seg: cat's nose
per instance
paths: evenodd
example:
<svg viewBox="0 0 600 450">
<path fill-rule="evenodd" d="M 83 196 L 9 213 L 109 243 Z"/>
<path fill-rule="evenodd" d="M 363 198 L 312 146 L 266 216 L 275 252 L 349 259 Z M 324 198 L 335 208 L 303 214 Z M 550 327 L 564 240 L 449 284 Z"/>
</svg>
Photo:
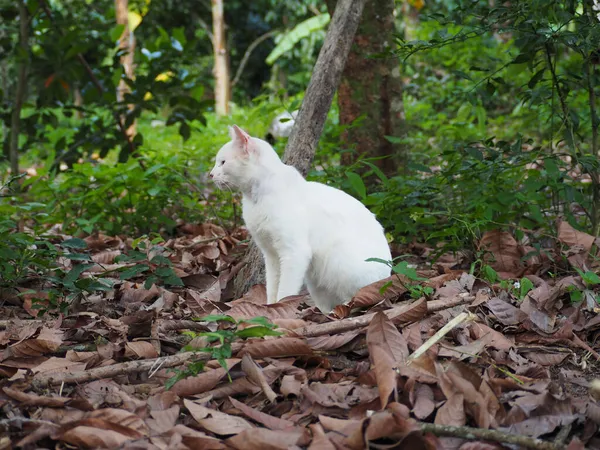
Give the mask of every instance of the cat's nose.
<svg viewBox="0 0 600 450">
<path fill-rule="evenodd" d="M 212 170 L 209 174 L 209 176 L 212 180 L 213 176 L 213 174 Z"/>
</svg>

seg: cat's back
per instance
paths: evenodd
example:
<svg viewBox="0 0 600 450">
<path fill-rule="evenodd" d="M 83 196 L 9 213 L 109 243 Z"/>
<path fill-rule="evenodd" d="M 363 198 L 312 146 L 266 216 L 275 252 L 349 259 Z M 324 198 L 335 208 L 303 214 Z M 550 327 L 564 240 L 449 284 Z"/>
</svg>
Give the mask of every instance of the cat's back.
<svg viewBox="0 0 600 450">
<path fill-rule="evenodd" d="M 321 183 L 309 182 L 306 186 L 307 191 L 306 200 L 306 206 L 313 235 L 317 240 L 326 239 L 333 241 L 359 238 L 364 239 L 374 235 L 383 237 L 383 230 L 373 213 L 358 200 L 343 191 Z"/>
<path fill-rule="evenodd" d="M 307 194 L 306 198 L 309 203 L 311 208 L 322 213 L 340 214 L 342 215 L 359 213 L 360 215 L 373 216 L 371 212 L 358 200 L 345 192 L 339 189 L 317 182 L 307 182 L 306 185 Z"/>
</svg>

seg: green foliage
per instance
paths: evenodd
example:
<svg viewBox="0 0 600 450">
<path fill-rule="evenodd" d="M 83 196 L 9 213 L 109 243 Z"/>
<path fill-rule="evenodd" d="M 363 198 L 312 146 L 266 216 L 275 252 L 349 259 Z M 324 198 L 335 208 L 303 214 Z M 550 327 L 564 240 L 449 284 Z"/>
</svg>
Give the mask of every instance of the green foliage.
<svg viewBox="0 0 600 450">
<path fill-rule="evenodd" d="M 168 250 L 158 244 L 165 241 L 161 236 L 156 236 L 152 240 L 148 240 L 146 235 L 134 240 L 132 244 L 133 249 L 126 254 L 118 256 L 114 262 L 132 262 L 136 264 L 119 272 L 119 277 L 122 281 L 145 274 L 146 280 L 144 284 L 145 289 L 150 289 L 153 284 L 158 283 L 174 286 L 184 286 L 183 282 L 174 272 L 171 261 L 168 258 Z M 147 261 L 147 265 L 143 263 Z"/>
<path fill-rule="evenodd" d="M 118 46 L 121 28 L 114 23 L 114 2 L 103 0 L 94 6 L 105 12 L 101 14 L 89 9 L 85 2 L 66 5 L 61 2 L 55 2 L 42 9 L 35 1 L 27 3 L 31 17 L 29 72 L 33 89 L 28 90 L 31 103 L 36 107 L 22 117 L 22 133 L 25 138 L 21 146 L 22 152 L 42 146 L 49 147 L 57 167 L 61 161 L 71 166 L 80 157 L 96 153 L 103 158 L 113 149 L 117 149 L 119 161 L 125 162 L 130 155 L 136 155 L 144 140 L 143 133 L 138 133 L 132 140 L 125 137 L 125 130 L 145 112 L 157 113 L 162 110 L 168 113 L 166 125 L 176 125 L 183 139 L 189 138 L 191 120 L 204 121 L 203 113 L 212 102 L 203 97 L 204 85 L 189 71 L 181 67 L 181 61 L 192 57 L 193 41 L 188 41 L 182 28 L 174 27 L 168 30 L 151 22 L 146 24 L 140 14 L 132 12 L 142 19 L 137 31 L 153 27 L 153 36 L 138 41 L 135 54 L 136 70 L 134 79 L 128 79 L 124 74 L 120 59 L 123 53 Z M 10 127 L 10 103 L 6 99 L 0 106 L 0 116 L 6 127 Z M 121 101 L 117 99 L 116 90 L 122 80 L 130 90 Z M 50 144 L 49 135 L 57 131 L 63 135 Z M 81 92 L 83 105 L 77 104 L 73 91 Z M 19 51 L 13 38 L 11 51 L 14 58 Z M 4 135 L 5 149 L 9 134 Z"/>
<path fill-rule="evenodd" d="M 418 39 L 406 42 L 399 36 L 401 43 L 396 54 L 400 57 L 402 71 L 410 80 L 405 84 L 404 103 L 408 131 L 403 137 L 387 136 L 390 141 L 407 144 L 411 150 L 407 170 L 398 176 L 384 177 L 370 166 L 363 176 L 378 179 L 365 193 L 354 176 L 346 174 L 347 180 L 337 175 L 338 185 L 346 187 L 372 209 L 398 242 L 427 241 L 438 245 L 437 251 L 466 251 L 474 258 L 477 252 L 477 243 L 484 232 L 494 229 L 553 231 L 555 218 L 565 216 L 572 224 L 596 234 L 600 218 L 598 143 L 594 136 L 599 127 L 592 86 L 597 85 L 598 77 L 593 60 L 600 31 L 591 10 L 570 8 L 567 4 L 540 0 L 533 2 L 518 1 L 492 8 L 486 3 L 462 2 L 430 5 L 428 21 L 423 15 L 416 31 Z M 524 234 L 516 231 L 517 239 Z"/>
<path fill-rule="evenodd" d="M 236 340 L 251 338 L 258 338 L 268 336 L 279 336 L 283 333 L 274 330 L 278 327 L 267 320 L 267 318 L 262 316 L 249 319 L 236 320 L 230 316 L 226 315 L 209 315 L 202 318 L 193 319 L 200 322 L 212 322 L 224 324 L 230 324 L 229 328 L 222 328 L 215 331 L 205 332 L 189 332 L 185 333 L 193 338 L 198 337 L 205 337 L 208 343 L 219 342 L 218 346 L 199 348 L 194 348 L 189 345 L 185 346 L 181 351 L 188 351 L 209 352 L 211 359 L 216 359 L 227 372 L 228 370 L 226 359 L 231 357 L 232 353 L 232 345 Z M 200 363 L 194 363 L 185 370 L 181 371 L 177 369 L 173 369 L 175 375 L 169 379 L 165 385 L 168 389 L 173 386 L 176 382 L 189 376 L 197 375 L 205 367 Z M 240 325 L 252 325 L 241 329 L 239 327 Z"/>
<path fill-rule="evenodd" d="M 576 269 L 576 270 L 579 274 L 587 287 L 591 287 L 595 285 L 600 285 L 600 276 L 596 273 L 591 271 L 587 271 L 585 272 L 577 268 Z"/>
<path fill-rule="evenodd" d="M 434 291 L 432 287 L 428 286 L 424 286 L 420 283 L 427 280 L 419 276 L 414 268 L 406 261 L 395 262 L 402 257 L 397 257 L 392 261 L 388 261 L 377 258 L 370 258 L 365 261 L 370 262 L 374 262 L 384 264 L 390 267 L 392 271 L 397 277 L 398 282 L 409 292 L 411 298 L 418 299 L 424 296 L 428 298 L 432 295 Z M 392 284 L 390 281 L 380 288 L 380 293 L 384 293 Z"/>
<path fill-rule="evenodd" d="M 267 64 L 271 65 L 281 56 L 285 53 L 290 51 L 296 44 L 316 31 L 323 30 L 330 20 L 329 14 L 321 14 L 305 20 L 296 25 L 292 30 L 278 37 L 276 46 L 275 47 L 266 59 Z"/>
<path fill-rule="evenodd" d="M 31 276 L 46 272 L 53 268 L 55 259 L 59 254 L 52 244 L 45 240 L 39 239 L 29 234 L 21 232 L 13 232 L 16 228 L 16 223 L 11 220 L 4 220 L 0 222 L 0 288 L 11 288 L 17 286 Z"/>
</svg>

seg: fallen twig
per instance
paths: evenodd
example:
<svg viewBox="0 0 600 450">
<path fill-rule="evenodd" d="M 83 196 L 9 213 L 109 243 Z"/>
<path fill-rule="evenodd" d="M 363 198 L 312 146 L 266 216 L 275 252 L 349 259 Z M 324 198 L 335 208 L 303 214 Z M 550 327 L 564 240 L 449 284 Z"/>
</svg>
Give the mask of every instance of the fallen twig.
<svg viewBox="0 0 600 450">
<path fill-rule="evenodd" d="M 473 302 L 475 300 L 475 296 L 462 294 L 458 294 L 449 300 L 433 300 L 427 302 L 427 308 L 429 313 L 443 310 L 452 308 L 456 306 Z"/>
<path fill-rule="evenodd" d="M 412 353 L 407 360 L 407 364 L 410 364 L 411 361 L 418 358 L 423 355 L 426 351 L 438 342 L 448 333 L 457 326 L 466 321 L 473 320 L 477 317 L 473 314 L 468 312 L 463 312 L 450 321 L 430 338 Z"/>
<path fill-rule="evenodd" d="M 131 361 L 115 364 L 108 366 L 94 368 L 89 370 L 73 372 L 51 373 L 49 374 L 41 373 L 33 377 L 32 384 L 37 388 L 41 388 L 56 385 L 86 382 L 106 378 L 111 378 L 120 375 L 149 371 L 158 366 L 165 368 L 175 367 L 193 359 L 197 361 L 208 361 L 212 359 L 211 354 L 206 352 L 184 352 L 184 353 L 151 359 Z M 241 349 L 241 344 L 234 344 L 232 350 L 235 353 Z"/>
<path fill-rule="evenodd" d="M 563 444 L 559 444 L 525 436 L 517 435 L 495 430 L 466 427 L 452 426 L 423 423 L 419 423 L 422 432 L 427 433 L 431 433 L 438 436 L 454 437 L 475 440 L 481 439 L 506 444 L 518 445 L 527 448 L 537 450 L 559 450 L 565 447 Z"/>
<path fill-rule="evenodd" d="M 59 426 L 52 422 L 46 420 L 29 418 L 20 416 L 14 417 L 7 419 L 0 420 L 0 428 L 5 428 L 11 426 L 15 427 L 20 428 L 25 424 L 46 425 L 53 427 Z"/>
<path fill-rule="evenodd" d="M 315 337 L 324 335 L 341 333 L 370 325 L 369 324 L 376 313 L 371 313 L 360 316 L 348 318 L 333 322 L 324 323 L 324 324 L 311 325 L 293 330 L 293 334 L 304 337 Z M 418 306 L 418 302 L 425 302 L 424 298 L 412 303 L 400 305 L 385 311 L 384 312 L 391 320 L 410 310 Z"/>
<path fill-rule="evenodd" d="M 208 331 L 208 327 L 204 324 L 191 320 L 164 320 L 160 321 L 159 330 L 162 333 L 166 333 L 170 331 L 184 330 L 201 331 L 201 332 Z"/>
<path fill-rule="evenodd" d="M 21 323 L 30 325 L 37 326 L 43 325 L 44 322 L 41 320 L 34 319 L 32 320 L 20 320 L 20 324 Z M 15 319 L 11 320 L 0 320 L 0 330 L 2 330 L 6 329 L 17 320 L 19 320 L 20 319 Z"/>
<path fill-rule="evenodd" d="M 324 335 L 341 333 L 363 327 L 367 326 L 371 321 L 376 313 L 371 313 L 360 316 L 348 318 L 333 322 L 324 323 L 324 324 L 311 325 L 293 330 L 293 334 L 304 337 L 315 337 Z M 474 296 L 468 296 L 464 297 L 459 295 L 451 301 L 443 300 L 435 300 L 427 302 L 427 309 L 428 313 L 446 309 L 463 304 L 472 302 L 475 298 Z M 383 312 L 392 320 L 393 320 L 405 312 L 418 306 L 417 302 L 425 302 L 424 298 L 412 303 L 400 305 Z M 400 319 L 399 323 L 404 323 Z"/>
</svg>

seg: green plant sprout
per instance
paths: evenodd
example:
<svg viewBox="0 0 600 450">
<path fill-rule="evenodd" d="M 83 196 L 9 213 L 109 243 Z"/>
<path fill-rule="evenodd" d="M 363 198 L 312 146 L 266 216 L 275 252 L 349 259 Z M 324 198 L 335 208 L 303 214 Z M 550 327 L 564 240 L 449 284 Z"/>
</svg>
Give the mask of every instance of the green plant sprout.
<svg viewBox="0 0 600 450">
<path fill-rule="evenodd" d="M 276 331 L 277 325 L 271 323 L 266 317 L 261 316 L 250 319 L 243 319 L 237 320 L 230 316 L 226 315 L 209 315 L 202 318 L 192 319 L 199 322 L 204 322 L 227 323 L 231 324 L 229 329 L 223 329 L 215 331 L 201 332 L 186 331 L 185 334 L 193 338 L 200 337 L 206 337 L 208 343 L 218 342 L 218 346 L 195 348 L 188 344 L 182 348 L 182 351 L 207 352 L 214 359 L 226 370 L 229 381 L 232 382 L 226 360 L 232 356 L 232 345 L 236 340 L 252 338 L 259 338 L 267 336 L 281 336 L 283 333 Z M 188 377 L 197 375 L 204 370 L 204 363 L 200 362 L 196 362 L 187 366 L 186 370 L 173 369 L 169 369 L 176 374 L 167 380 L 165 384 L 166 389 L 170 389 L 177 381 L 184 379 Z M 250 327 L 239 329 L 239 325 L 255 325 Z"/>
</svg>

